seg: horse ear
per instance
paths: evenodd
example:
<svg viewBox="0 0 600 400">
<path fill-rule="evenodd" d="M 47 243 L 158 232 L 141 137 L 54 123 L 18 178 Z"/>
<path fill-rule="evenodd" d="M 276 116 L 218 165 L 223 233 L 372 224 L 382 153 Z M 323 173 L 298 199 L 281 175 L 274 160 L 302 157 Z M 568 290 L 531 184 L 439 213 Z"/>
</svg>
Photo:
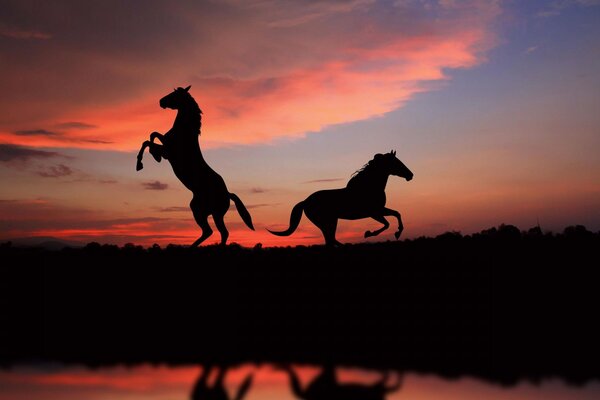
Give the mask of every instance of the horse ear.
<svg viewBox="0 0 600 400">
<path fill-rule="evenodd" d="M 191 85 L 190 85 L 184 89 L 186 92 L 190 90 L 189 89 L 191 88 Z"/>
<path fill-rule="evenodd" d="M 392 155 L 396 156 L 396 151 L 394 150 L 392 150 L 391 154 L 392 152 Z"/>
</svg>

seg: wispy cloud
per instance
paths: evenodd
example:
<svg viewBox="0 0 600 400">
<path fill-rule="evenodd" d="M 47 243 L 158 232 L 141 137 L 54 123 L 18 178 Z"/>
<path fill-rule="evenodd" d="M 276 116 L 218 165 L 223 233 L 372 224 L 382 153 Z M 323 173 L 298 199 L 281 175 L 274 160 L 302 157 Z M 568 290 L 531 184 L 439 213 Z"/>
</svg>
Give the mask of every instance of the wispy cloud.
<svg viewBox="0 0 600 400">
<path fill-rule="evenodd" d="M 0 26 L 0 36 L 3 36 L 7 38 L 25 40 L 47 40 L 52 38 L 52 35 L 47 33 L 35 30 L 30 30 L 4 26 Z"/>
<path fill-rule="evenodd" d="M 77 121 L 70 121 L 72 122 L 67 122 L 57 123 L 55 126 L 60 129 L 68 130 L 73 129 L 94 129 L 98 127 L 95 125 Z"/>
<path fill-rule="evenodd" d="M 190 208 L 189 207 L 177 206 L 172 206 L 168 207 L 159 207 L 158 206 L 157 211 L 164 212 L 189 212 L 190 210 Z"/>
<path fill-rule="evenodd" d="M 253 209 L 265 207 L 271 207 L 276 206 L 281 204 L 279 203 L 260 203 L 256 204 L 249 204 L 245 205 L 246 208 L 250 210 L 251 209 Z M 234 204 L 233 205 L 232 203 L 231 208 L 234 209 L 236 208 Z"/>
<path fill-rule="evenodd" d="M 546 8 L 538 12 L 536 16 L 540 18 L 545 18 L 557 16 L 561 14 L 565 9 L 576 6 L 585 7 L 597 6 L 600 5 L 600 0 L 555 0 L 550 3 Z"/>
<path fill-rule="evenodd" d="M 18 136 L 23 137 L 44 137 L 51 138 L 55 143 L 55 145 L 59 145 L 79 143 L 104 144 L 113 144 L 113 141 L 82 136 L 77 136 L 67 135 L 65 131 L 76 130 L 86 130 L 95 128 L 94 125 L 77 122 L 69 122 L 67 123 L 57 124 L 56 127 L 62 127 L 63 131 L 49 130 L 41 128 L 16 130 L 13 133 Z"/>
<path fill-rule="evenodd" d="M 197 235 L 197 228 L 191 218 L 182 219 L 139 216 L 134 216 L 106 218 L 106 214 L 86 207 L 73 207 L 60 202 L 36 199 L 16 199 L 8 201 L 0 201 L 0 239 L 15 237 L 40 236 L 69 237 L 76 240 L 110 242 L 117 237 L 121 237 L 120 242 L 125 244 L 125 237 L 141 239 L 147 235 L 146 241 L 152 241 L 151 237 L 158 237 L 162 235 L 173 238 L 179 235 L 192 232 Z"/>
<path fill-rule="evenodd" d="M 527 55 L 531 54 L 537 50 L 538 48 L 538 46 L 531 46 L 527 48 L 524 53 Z"/>
<path fill-rule="evenodd" d="M 160 191 L 168 189 L 168 184 L 156 180 L 154 181 L 142 182 L 142 187 L 147 190 L 158 190 Z"/>
<path fill-rule="evenodd" d="M 15 135 L 22 136 L 58 136 L 62 135 L 62 133 L 54 131 L 52 131 L 44 129 L 30 129 L 28 130 L 18 130 L 14 132 Z"/>
<path fill-rule="evenodd" d="M 322 183 L 334 182 L 343 181 L 343 178 L 325 178 L 323 179 L 310 180 L 308 181 L 302 182 L 303 184 Z"/>
<path fill-rule="evenodd" d="M 253 187 L 248 191 L 253 194 L 258 194 L 268 192 L 268 189 L 267 189 L 260 187 Z"/>
<path fill-rule="evenodd" d="M 254 209 L 264 207 L 271 207 L 276 206 L 281 204 L 279 203 L 260 203 L 258 204 L 250 204 L 246 205 L 246 208 L 249 209 Z"/>
<path fill-rule="evenodd" d="M 51 166 L 44 170 L 38 171 L 38 175 L 45 178 L 55 178 L 68 176 L 73 174 L 74 171 L 69 167 L 63 164 L 56 164 L 58 165 Z"/>
<path fill-rule="evenodd" d="M 16 161 L 25 162 L 34 159 L 46 159 L 54 157 L 65 157 L 57 152 L 51 151 L 39 150 L 32 148 L 18 145 L 8 144 L 0 144 L 0 162 L 11 162 Z"/>
<path fill-rule="evenodd" d="M 275 11 L 270 11 L 271 16 L 267 26 L 278 28 L 289 28 L 315 21 L 333 15 L 337 15 L 351 12 L 357 10 L 364 9 L 375 2 L 375 0 L 359 0 L 335 1 L 313 1 L 302 4 L 302 7 L 298 7 L 296 0 L 277 2 L 258 2 L 252 3 L 252 6 L 261 9 L 268 7 Z M 241 4 L 247 3 L 242 0 Z"/>
<path fill-rule="evenodd" d="M 82 139 L 73 139 L 72 141 L 85 143 L 102 144 L 112 144 L 115 142 L 111 141 L 98 139 L 86 139 L 80 138 Z"/>
</svg>

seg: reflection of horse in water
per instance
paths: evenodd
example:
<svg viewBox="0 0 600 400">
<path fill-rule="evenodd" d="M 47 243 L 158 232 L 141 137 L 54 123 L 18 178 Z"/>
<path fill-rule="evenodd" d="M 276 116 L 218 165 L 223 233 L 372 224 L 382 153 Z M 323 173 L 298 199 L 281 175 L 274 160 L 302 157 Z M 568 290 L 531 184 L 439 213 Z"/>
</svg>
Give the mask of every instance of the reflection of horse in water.
<svg viewBox="0 0 600 400">
<path fill-rule="evenodd" d="M 194 194 L 190 204 L 195 220 L 202 230 L 202 236 L 191 245 L 196 247 L 214 233 L 208 223 L 208 216 L 212 215 L 215 224 L 221 235 L 221 243 L 225 244 L 229 234 L 224 222 L 224 216 L 230 205 L 230 200 L 234 201 L 237 210 L 245 223 L 250 229 L 254 230 L 251 216 L 238 196 L 228 191 L 223 178 L 210 167 L 204 159 L 201 152 L 198 139 L 201 125 L 201 111 L 197 103 L 189 93 L 190 85 L 186 88 L 178 88 L 161 99 L 159 104 L 163 108 L 169 108 L 179 110 L 172 128 L 164 135 L 154 131 L 150 136 L 150 140 L 143 143 L 137 157 L 138 161 L 136 168 L 139 172 L 143 167 L 142 158 L 146 147 L 158 163 L 163 158 L 169 161 L 177 178 Z M 154 143 L 155 138 L 163 144 Z"/>
<path fill-rule="evenodd" d="M 353 220 L 367 218 L 373 218 L 385 226 L 375 231 L 366 231 L 364 237 L 376 236 L 388 228 L 389 224 L 385 217 L 390 215 L 396 217 L 398 221 L 398 229 L 394 236 L 398 239 L 403 229 L 400 212 L 385 207 L 386 201 L 385 189 L 389 175 L 402 177 L 409 181 L 413 178 L 413 173 L 396 157 L 396 153 L 393 151 L 385 154 L 376 154 L 373 159 L 352 177 L 345 188 L 339 189 L 318 191 L 296 205 L 291 212 L 290 226 L 287 230 L 279 232 L 268 231 L 276 235 L 287 236 L 293 233 L 298 226 L 303 213 L 322 231 L 327 245 L 340 245 L 335 236 L 338 219 L 346 219 Z"/>
<path fill-rule="evenodd" d="M 382 379 L 372 385 L 351 383 L 347 384 L 341 384 L 337 382 L 334 368 L 330 366 L 325 366 L 319 375 L 310 382 L 304 390 L 298 377 L 294 370 L 290 367 L 283 367 L 289 376 L 292 390 L 295 396 L 304 400 L 384 400 L 387 394 L 397 391 L 403 383 L 400 377 L 395 385 L 387 386 L 388 374 L 385 374 Z"/>
<path fill-rule="evenodd" d="M 213 385 L 209 385 L 208 380 L 212 370 L 210 367 L 204 367 L 193 388 L 190 397 L 191 400 L 230 400 L 224 385 L 224 380 L 227 370 L 224 366 L 220 369 Z M 239 387 L 236 395 L 231 400 L 241 400 L 244 398 L 250 387 L 252 382 L 252 376 L 250 373 Z"/>
</svg>

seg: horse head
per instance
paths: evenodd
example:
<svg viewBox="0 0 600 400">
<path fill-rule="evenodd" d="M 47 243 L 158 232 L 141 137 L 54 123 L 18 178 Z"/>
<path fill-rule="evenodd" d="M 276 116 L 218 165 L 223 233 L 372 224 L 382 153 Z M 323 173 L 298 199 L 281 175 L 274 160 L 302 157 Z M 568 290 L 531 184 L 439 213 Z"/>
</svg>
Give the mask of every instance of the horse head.
<svg viewBox="0 0 600 400">
<path fill-rule="evenodd" d="M 178 87 L 171 93 L 167 95 L 160 99 L 159 103 L 162 108 L 167 108 L 174 109 L 178 110 L 188 103 L 188 102 L 191 97 L 189 93 L 191 85 L 185 88 Z"/>
<path fill-rule="evenodd" d="M 396 151 L 392 150 L 391 152 L 384 154 L 376 154 L 373 160 L 375 163 L 391 175 L 398 176 L 404 178 L 408 181 L 412 180 L 413 174 L 396 156 Z"/>
</svg>

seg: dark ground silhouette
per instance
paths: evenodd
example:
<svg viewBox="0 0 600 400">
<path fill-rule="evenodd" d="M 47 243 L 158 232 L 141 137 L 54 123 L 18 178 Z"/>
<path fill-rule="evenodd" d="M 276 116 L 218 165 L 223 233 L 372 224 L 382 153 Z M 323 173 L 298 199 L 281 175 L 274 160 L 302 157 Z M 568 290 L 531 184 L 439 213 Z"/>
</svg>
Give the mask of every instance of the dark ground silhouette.
<svg viewBox="0 0 600 400">
<path fill-rule="evenodd" d="M 431 373 L 447 377 L 469 375 L 504 384 L 559 376 L 574 384 L 600 377 L 597 317 L 600 234 L 572 226 L 559 235 L 548 235 L 535 228 L 525 235 L 512 226 L 504 226 L 468 236 L 450 232 L 438 237 L 382 243 L 347 245 L 336 248 L 318 246 L 287 248 L 245 248 L 235 245 L 192 249 L 174 246 L 145 248 L 129 245 L 122 248 L 92 244 L 84 248 L 55 251 L 16 248 L 6 245 L 0 247 L 0 362 L 6 366 L 19 362 L 59 361 L 93 366 L 144 363 L 232 365 L 255 362 L 330 365 Z"/>
<path fill-rule="evenodd" d="M 384 400 L 388 394 L 392 393 L 400 389 L 402 381 L 399 377 L 395 384 L 389 385 L 387 383 L 390 374 L 384 374 L 384 378 L 373 384 L 346 383 L 340 384 L 337 380 L 334 366 L 329 365 L 325 365 L 317 376 L 303 388 L 299 378 L 293 369 L 289 366 L 283 368 L 288 374 L 290 381 L 290 387 L 292 392 L 297 398 L 305 400 L 328 400 L 332 399 L 341 400 Z"/>
<path fill-rule="evenodd" d="M 303 212 L 322 232 L 328 246 L 341 245 L 335 237 L 338 219 L 357 220 L 355 219 L 371 218 L 383 224 L 383 227 L 375 231 L 367 231 L 363 234 L 365 238 L 379 235 L 388 228 L 389 224 L 384 216 L 394 216 L 398 223 L 398 229 L 394 234 L 398 240 L 403 229 L 401 217 L 399 212 L 385 207 L 386 201 L 385 186 L 390 175 L 402 177 L 409 181 L 413 178 L 413 174 L 396 156 L 396 151 L 384 154 L 377 154 L 360 170 L 352 177 L 345 188 L 339 189 L 317 191 L 304 200 L 295 205 L 291 213 L 289 229 L 282 231 L 268 231 L 279 236 L 289 236 L 298 228 Z"/>
<path fill-rule="evenodd" d="M 202 112 L 194 99 L 189 93 L 190 86 L 183 88 L 177 88 L 171 93 L 163 97 L 159 102 L 161 107 L 179 110 L 172 128 L 164 135 L 157 132 L 151 133 L 150 140 L 144 141 L 138 154 L 136 168 L 139 172 L 143 167 L 142 159 L 146 147 L 157 162 L 161 162 L 163 158 L 169 161 L 176 176 L 193 195 L 190 205 L 195 220 L 202 230 L 202 235 L 191 245 L 195 247 L 199 245 L 212 235 L 213 231 L 208 222 L 208 217 L 212 215 L 215 224 L 221 236 L 221 243 L 226 244 L 229 234 L 224 222 L 224 217 L 229 208 L 231 199 L 234 203 L 243 221 L 250 229 L 254 230 L 251 217 L 239 196 L 229 192 L 222 177 L 209 166 L 203 157 L 199 144 L 198 137 L 200 133 Z M 163 144 L 154 143 L 155 138 Z"/>
</svg>

